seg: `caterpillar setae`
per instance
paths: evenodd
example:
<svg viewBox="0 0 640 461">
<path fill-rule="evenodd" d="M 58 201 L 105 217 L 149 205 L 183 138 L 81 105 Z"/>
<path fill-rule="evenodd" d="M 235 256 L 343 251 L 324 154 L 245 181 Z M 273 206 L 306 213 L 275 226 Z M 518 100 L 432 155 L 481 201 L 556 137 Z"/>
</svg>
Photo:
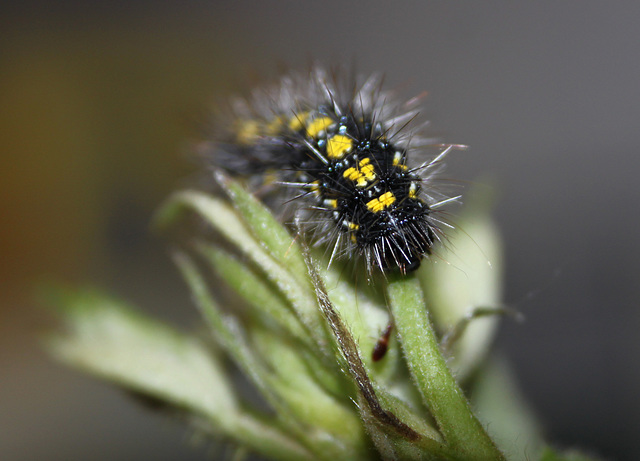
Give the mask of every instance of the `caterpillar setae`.
<svg viewBox="0 0 640 461">
<path fill-rule="evenodd" d="M 232 100 L 231 114 L 218 119 L 211 139 L 201 144 L 200 149 L 209 163 L 233 175 L 246 177 L 283 192 L 271 206 L 283 210 L 285 204 L 291 205 L 304 232 L 312 234 L 314 243 L 325 244 L 331 253 L 330 261 L 337 257 L 362 257 L 369 273 L 377 268 L 383 271 L 398 270 L 403 274 L 418 268 L 423 257 L 430 254 L 434 243 L 442 237 L 445 223 L 437 214 L 439 206 L 456 198 L 447 198 L 439 193 L 432 180 L 440 161 L 456 145 L 443 145 L 418 135 L 419 128 L 409 128 L 418 114 L 416 107 L 418 98 L 403 103 L 396 101 L 392 93 L 381 89 L 382 79 L 377 76 L 343 79 L 339 72 L 330 73 L 315 67 L 309 73 L 286 76 L 275 86 L 254 91 L 249 98 Z M 437 149 L 435 155 L 424 163 L 413 163 L 421 150 L 428 147 Z"/>
</svg>

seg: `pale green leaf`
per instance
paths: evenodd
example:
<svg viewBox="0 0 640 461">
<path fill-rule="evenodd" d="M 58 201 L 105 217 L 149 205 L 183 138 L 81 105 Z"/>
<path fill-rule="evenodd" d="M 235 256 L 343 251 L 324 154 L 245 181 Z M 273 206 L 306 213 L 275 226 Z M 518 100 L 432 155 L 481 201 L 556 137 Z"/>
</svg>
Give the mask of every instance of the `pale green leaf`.
<svg viewBox="0 0 640 461">
<path fill-rule="evenodd" d="M 95 293 L 83 292 L 76 295 L 66 295 L 63 319 L 66 328 L 64 333 L 52 334 L 47 339 L 50 350 L 62 361 L 136 391 L 158 398 L 171 404 L 206 416 L 222 427 L 227 427 L 234 418 L 237 410 L 237 401 L 232 387 L 217 355 L 202 342 L 134 311 L 111 299 Z"/>
<path fill-rule="evenodd" d="M 486 215 L 481 213 L 461 217 L 456 224 L 456 229 L 448 231 L 445 244 L 437 249 L 437 256 L 425 262 L 418 274 L 426 296 L 433 321 L 442 333 L 454 328 L 477 308 L 498 308 L 502 306 L 502 258 L 500 240 L 496 228 Z M 452 359 L 449 363 L 458 379 L 463 379 L 473 371 L 487 354 L 499 322 L 499 315 L 489 315 L 469 321 L 461 337 L 453 344 Z"/>
</svg>

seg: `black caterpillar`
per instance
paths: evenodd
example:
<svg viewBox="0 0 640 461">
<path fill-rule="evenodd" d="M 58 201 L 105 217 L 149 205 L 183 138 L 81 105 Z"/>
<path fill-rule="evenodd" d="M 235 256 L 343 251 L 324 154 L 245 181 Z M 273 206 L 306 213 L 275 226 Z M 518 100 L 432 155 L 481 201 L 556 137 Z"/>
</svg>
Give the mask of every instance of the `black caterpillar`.
<svg viewBox="0 0 640 461">
<path fill-rule="evenodd" d="M 205 155 L 214 166 L 235 175 L 259 179 L 260 184 L 271 183 L 296 192 L 273 205 L 281 208 L 285 202 L 299 205 L 294 208 L 303 228 L 312 231 L 316 242 L 332 244 L 331 259 L 361 254 L 370 273 L 376 267 L 382 270 L 398 269 L 404 274 L 419 267 L 423 256 L 430 254 L 434 243 L 441 238 L 443 220 L 434 217 L 435 209 L 451 199 L 440 197 L 430 180 L 433 168 L 455 145 L 434 145 L 432 140 L 419 138 L 408 126 L 416 116 L 415 99 L 403 104 L 395 102 L 389 93 L 381 90 L 381 79 L 375 76 L 362 80 L 341 78 L 317 68 L 305 75 L 283 77 L 278 86 L 254 92 L 250 99 L 233 101 L 231 122 L 228 115 L 216 124 L 218 133 L 201 145 Z M 428 145 L 437 147 L 438 152 L 432 160 L 410 168 L 408 161 L 417 149 Z"/>
</svg>

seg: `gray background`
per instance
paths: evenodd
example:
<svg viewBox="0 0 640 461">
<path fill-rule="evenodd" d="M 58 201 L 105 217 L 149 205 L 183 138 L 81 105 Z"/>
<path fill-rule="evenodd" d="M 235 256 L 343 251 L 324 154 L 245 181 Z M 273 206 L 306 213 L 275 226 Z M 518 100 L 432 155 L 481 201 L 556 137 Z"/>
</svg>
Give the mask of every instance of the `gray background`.
<svg viewBox="0 0 640 461">
<path fill-rule="evenodd" d="M 640 399 L 639 343 L 640 253 L 638 234 L 640 118 L 640 3 L 634 1 L 416 2 L 190 2 L 161 2 L 60 2 L 5 5 L 0 12 L 0 70 L 2 201 L 6 208 L 1 250 L 3 254 L 0 337 L 0 451 L 3 459 L 217 459 L 219 448 L 204 441 L 191 448 L 182 443 L 191 436 L 181 426 L 140 409 L 110 387 L 49 363 L 34 339 L 44 322 L 30 299 L 31 281 L 43 277 L 101 285 L 157 315 L 187 327 L 199 322 L 161 241 L 150 236 L 146 226 L 154 208 L 172 190 L 190 182 L 193 168 L 181 153 L 211 100 L 244 88 L 254 75 L 274 75 L 279 65 L 302 69 L 312 61 L 356 65 L 362 72 L 385 71 L 389 86 L 405 84 L 416 93 L 429 90 L 424 113 L 447 140 L 468 144 L 472 150 L 449 157 L 448 176 L 492 183 L 497 195 L 495 214 L 506 242 L 506 300 L 527 315 L 525 324 L 504 323 L 496 345 L 512 362 L 522 387 L 546 427 L 549 440 L 561 446 L 583 446 L 610 459 L 633 460 L 640 457 L 637 439 Z"/>
</svg>

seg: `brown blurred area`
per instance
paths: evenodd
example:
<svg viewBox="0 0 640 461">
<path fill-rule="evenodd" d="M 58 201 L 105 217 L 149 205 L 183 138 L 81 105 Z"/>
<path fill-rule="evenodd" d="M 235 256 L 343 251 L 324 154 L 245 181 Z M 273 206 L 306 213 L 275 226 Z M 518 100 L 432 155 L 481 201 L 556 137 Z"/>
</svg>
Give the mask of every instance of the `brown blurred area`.
<svg viewBox="0 0 640 461">
<path fill-rule="evenodd" d="M 203 455 L 181 443 L 189 434 L 161 418 L 151 417 L 118 392 L 52 363 L 39 347 L 38 336 L 50 325 L 47 314 L 35 300 L 41 283 L 59 283 L 98 286 L 144 306 L 150 312 L 189 326 L 195 317 L 177 274 L 173 272 L 162 242 L 152 236 L 148 226 L 154 209 L 174 189 L 188 183 L 195 166 L 185 151 L 186 141 L 197 133 L 209 101 L 218 89 L 229 85 L 229 74 L 222 64 L 232 53 L 228 43 L 206 37 L 206 27 L 193 30 L 184 17 L 169 17 L 170 10 L 151 12 L 152 3 L 143 7 L 67 4 L 56 5 L 26 5 L 9 8 L 0 17 L 0 196 L 3 224 L 0 228 L 0 423 L 0 458 L 9 460 L 64 459 L 185 459 Z M 144 432 L 149 423 L 156 428 L 155 437 Z M 161 439 L 167 433 L 174 436 L 168 443 Z"/>
<path fill-rule="evenodd" d="M 446 140 L 471 145 L 470 152 L 450 157 L 447 176 L 472 181 L 480 172 L 495 178 L 499 197 L 495 208 L 507 250 L 506 300 L 526 315 L 526 324 L 505 323 L 496 346 L 509 357 L 552 442 L 562 446 L 584 446 L 615 460 L 640 459 L 637 436 L 640 345 L 638 341 L 640 285 L 639 205 L 640 139 L 640 62 L 638 56 L 640 4 L 630 0 L 606 4 L 599 2 L 410 2 L 402 7 L 378 0 L 363 4 L 329 0 L 325 2 L 125 2 L 77 1 L 4 3 L 0 10 L 0 338 L 0 460 L 136 459 L 221 459 L 223 448 L 206 440 L 191 448 L 191 434 L 180 425 L 137 406 L 115 389 L 52 363 L 38 345 L 38 335 L 49 326 L 47 314 L 33 301 L 40 283 L 52 281 L 100 287 L 160 318 L 195 329 L 199 321 L 163 242 L 148 230 L 153 211 L 170 192 L 191 183 L 198 169 L 187 153 L 188 140 L 197 135 L 212 100 L 244 88 L 253 74 L 273 75 L 282 64 L 299 70 L 314 60 L 386 73 L 387 85 L 429 92 L 423 115 Z"/>
<path fill-rule="evenodd" d="M 0 79 L 2 146 L 2 201 L 5 226 L 1 229 L 3 258 L 2 274 L 10 296 L 24 290 L 26 281 L 47 272 L 69 276 L 83 274 L 92 260 L 105 258 L 104 250 L 110 218 L 115 213 L 133 212 L 136 207 L 146 213 L 186 174 L 190 167 L 180 153 L 183 141 L 195 133 L 194 128 L 216 86 L 224 84 L 229 74 L 215 69 L 213 64 L 223 53 L 221 43 L 184 40 L 186 24 L 176 22 L 171 29 L 163 27 L 163 21 L 140 20 L 140 24 L 126 24 L 125 18 L 103 18 L 98 11 L 83 17 L 36 10 L 4 19 L 2 36 L 2 72 Z M 203 65 L 203 56 L 210 57 Z"/>
</svg>

